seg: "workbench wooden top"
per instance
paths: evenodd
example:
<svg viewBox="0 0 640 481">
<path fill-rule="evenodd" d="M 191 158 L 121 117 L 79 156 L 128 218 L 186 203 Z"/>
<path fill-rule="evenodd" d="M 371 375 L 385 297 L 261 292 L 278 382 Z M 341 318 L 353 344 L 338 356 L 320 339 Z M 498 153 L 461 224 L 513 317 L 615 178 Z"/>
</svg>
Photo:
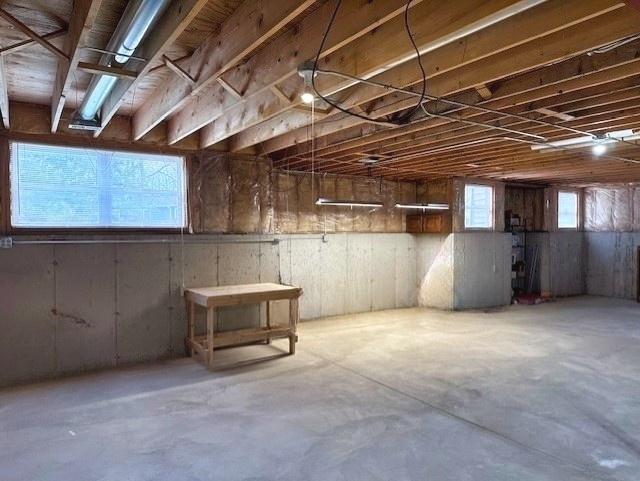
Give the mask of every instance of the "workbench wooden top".
<svg viewBox="0 0 640 481">
<path fill-rule="evenodd" d="M 255 303 L 271 300 L 278 300 L 296 298 L 300 296 L 302 292 L 301 288 L 297 287 L 273 283 L 258 283 L 256 284 L 250 284 L 192 288 L 185 289 L 184 294 L 186 299 L 199 305 L 206 307 L 224 306 L 233 305 Z"/>
</svg>

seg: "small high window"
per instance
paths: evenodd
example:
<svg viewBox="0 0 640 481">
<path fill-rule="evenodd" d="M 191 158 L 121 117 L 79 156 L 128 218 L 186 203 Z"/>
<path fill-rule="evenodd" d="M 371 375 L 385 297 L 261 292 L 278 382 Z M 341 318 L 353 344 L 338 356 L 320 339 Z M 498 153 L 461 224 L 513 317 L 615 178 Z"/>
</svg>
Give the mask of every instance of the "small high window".
<svg viewBox="0 0 640 481">
<path fill-rule="evenodd" d="M 186 226 L 186 175 L 184 158 L 179 156 L 149 154 L 66 147 L 12 141 L 10 145 L 11 221 L 13 227 L 22 228 L 179 228 Z"/>
<path fill-rule="evenodd" d="M 558 192 L 558 228 L 573 229 L 577 229 L 578 225 L 578 194 L 574 192 Z"/>
<path fill-rule="evenodd" d="M 465 197 L 464 201 L 465 207 L 465 228 L 470 229 L 489 229 L 493 228 L 493 187 L 489 186 L 472 184 L 467 184 L 465 187 Z"/>
</svg>

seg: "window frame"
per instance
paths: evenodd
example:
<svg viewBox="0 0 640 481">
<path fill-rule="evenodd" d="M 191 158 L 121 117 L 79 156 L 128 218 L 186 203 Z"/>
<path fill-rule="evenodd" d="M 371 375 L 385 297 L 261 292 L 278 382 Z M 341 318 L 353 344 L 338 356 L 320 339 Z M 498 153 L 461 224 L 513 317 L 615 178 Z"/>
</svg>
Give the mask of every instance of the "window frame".
<svg viewBox="0 0 640 481">
<path fill-rule="evenodd" d="M 190 159 L 188 151 L 154 148 L 146 149 L 142 148 L 134 149 L 100 143 L 88 146 L 79 142 L 62 142 L 48 141 L 19 136 L 3 137 L 2 156 L 3 161 L 0 178 L 3 189 L 1 201 L 2 205 L 2 218 L 3 222 L 0 231 L 7 235 L 52 235 L 79 234 L 105 236 L 155 234 L 176 234 L 190 231 L 190 215 L 191 209 L 189 197 L 190 173 Z M 128 227 L 124 226 L 110 227 L 25 227 L 13 225 L 11 208 L 12 196 L 10 167 L 11 163 L 11 142 L 36 144 L 55 147 L 84 148 L 95 150 L 105 150 L 135 154 L 146 154 L 171 155 L 182 158 L 185 177 L 184 205 L 185 227 Z"/>
<path fill-rule="evenodd" d="M 556 225 L 558 230 L 567 231 L 579 231 L 580 227 L 580 197 L 579 192 L 572 190 L 562 189 L 558 189 L 556 197 Z M 560 194 L 569 194 L 575 196 L 576 213 L 575 218 L 575 226 L 567 227 L 560 227 Z"/>
<path fill-rule="evenodd" d="M 496 190 L 493 185 L 485 184 L 474 182 L 464 183 L 464 193 L 463 197 L 464 213 L 463 223 L 465 231 L 480 231 L 485 232 L 494 231 L 496 227 L 495 210 L 495 202 Z M 491 194 L 490 199 L 491 203 L 490 210 L 490 225 L 487 227 L 467 227 L 467 204 L 466 200 L 467 196 L 467 187 L 481 187 L 491 189 Z"/>
</svg>

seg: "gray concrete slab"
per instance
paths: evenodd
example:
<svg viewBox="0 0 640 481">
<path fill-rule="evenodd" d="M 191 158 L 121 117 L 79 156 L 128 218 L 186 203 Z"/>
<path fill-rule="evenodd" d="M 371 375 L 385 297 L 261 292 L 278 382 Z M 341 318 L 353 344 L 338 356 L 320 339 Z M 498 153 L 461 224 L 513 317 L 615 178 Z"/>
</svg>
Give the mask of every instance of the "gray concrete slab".
<svg viewBox="0 0 640 481">
<path fill-rule="evenodd" d="M 454 286 L 453 309 L 463 309 L 502 306 L 510 303 L 511 293 L 511 267 L 510 263 L 511 247 L 511 234 L 495 232 L 476 232 L 472 233 L 453 233 Z"/>
<path fill-rule="evenodd" d="M 117 246 L 116 290 L 117 294 L 117 354 L 119 363 L 136 362 L 166 357 L 172 355 L 172 315 L 170 294 L 171 282 L 170 258 L 169 246 L 161 244 L 126 244 Z"/>
<path fill-rule="evenodd" d="M 257 241 L 250 243 L 225 243 L 218 245 L 218 277 L 220 285 L 246 284 L 259 282 L 260 266 L 260 245 Z M 218 318 L 218 325 L 221 330 L 228 330 L 236 328 L 258 327 L 260 320 L 260 310 L 258 305 L 244 305 L 219 309 Z"/>
<path fill-rule="evenodd" d="M 0 385 L 16 382 L 26 379 L 34 379 L 54 375 L 57 367 L 56 340 L 57 329 L 53 312 L 56 296 L 55 283 L 54 246 L 20 246 L 12 249 L 0 249 L 0 344 Z"/>
<path fill-rule="evenodd" d="M 371 275 L 371 300 L 372 310 L 392 309 L 396 307 L 396 257 L 395 253 L 398 236 L 391 234 L 377 241 L 372 241 L 371 248 L 370 277 Z"/>
<path fill-rule="evenodd" d="M 332 234 L 326 236 L 326 242 L 322 244 L 320 265 L 314 267 L 314 269 L 321 269 L 321 275 L 320 282 L 321 288 L 321 316 L 330 316 L 344 314 L 346 310 L 347 275 L 348 269 L 347 242 L 347 234 Z M 306 297 L 306 290 L 304 294 Z"/>
<path fill-rule="evenodd" d="M 115 283 L 116 269 L 114 245 L 103 246 L 95 245 L 56 245 L 56 299 L 55 318 L 57 325 L 57 343 L 58 369 L 63 372 L 70 372 L 87 370 L 116 365 L 116 294 Z"/>
<path fill-rule="evenodd" d="M 586 232 L 585 236 L 586 252 L 586 266 L 585 270 L 586 292 L 590 294 L 601 295 L 631 299 L 635 299 L 637 290 L 637 248 L 640 244 L 640 233 L 604 232 Z"/>
<path fill-rule="evenodd" d="M 584 297 L 536 306 L 515 306 L 489 312 L 448 312 L 415 308 L 330 318 L 302 324 L 297 356 L 279 356 L 287 342 L 218 351 L 219 370 L 210 372 L 188 358 L 0 390 L 0 464 L 3 481 L 114 480 L 397 480 L 563 480 L 637 480 L 640 469 L 640 332 L 638 325 L 640 306 L 632 301 Z M 271 359 L 253 364 L 237 364 L 261 355 Z"/>
<path fill-rule="evenodd" d="M 372 278 L 371 274 L 372 270 L 372 242 L 377 239 L 371 235 L 365 234 L 354 234 L 347 237 L 347 259 L 348 267 L 347 274 L 345 307 L 347 313 L 352 313 L 370 311 L 372 308 Z"/>
<path fill-rule="evenodd" d="M 454 268 L 453 235 L 424 234 L 416 236 L 417 280 L 418 288 L 417 299 L 419 306 L 430 307 L 435 307 L 443 309 L 452 309 L 454 300 L 453 286 L 454 280 Z"/>
</svg>

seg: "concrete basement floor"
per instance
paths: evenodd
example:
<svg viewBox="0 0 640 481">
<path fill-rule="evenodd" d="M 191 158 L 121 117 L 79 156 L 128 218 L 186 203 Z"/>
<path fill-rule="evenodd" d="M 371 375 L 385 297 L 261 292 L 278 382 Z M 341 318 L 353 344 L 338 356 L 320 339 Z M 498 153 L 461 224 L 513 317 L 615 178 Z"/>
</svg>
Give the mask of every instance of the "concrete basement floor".
<svg viewBox="0 0 640 481">
<path fill-rule="evenodd" d="M 348 316 L 302 323 L 298 354 L 230 368 L 230 363 L 256 356 L 276 356 L 287 342 L 219 351 L 219 362 L 228 367 L 212 373 L 187 358 L 0 390 L 0 480 L 49 480 L 426 480 L 640 480 L 640 305 L 630 301 L 584 297 L 535 306 L 516 306 L 488 312 L 444 312 L 416 308 Z"/>
</svg>

